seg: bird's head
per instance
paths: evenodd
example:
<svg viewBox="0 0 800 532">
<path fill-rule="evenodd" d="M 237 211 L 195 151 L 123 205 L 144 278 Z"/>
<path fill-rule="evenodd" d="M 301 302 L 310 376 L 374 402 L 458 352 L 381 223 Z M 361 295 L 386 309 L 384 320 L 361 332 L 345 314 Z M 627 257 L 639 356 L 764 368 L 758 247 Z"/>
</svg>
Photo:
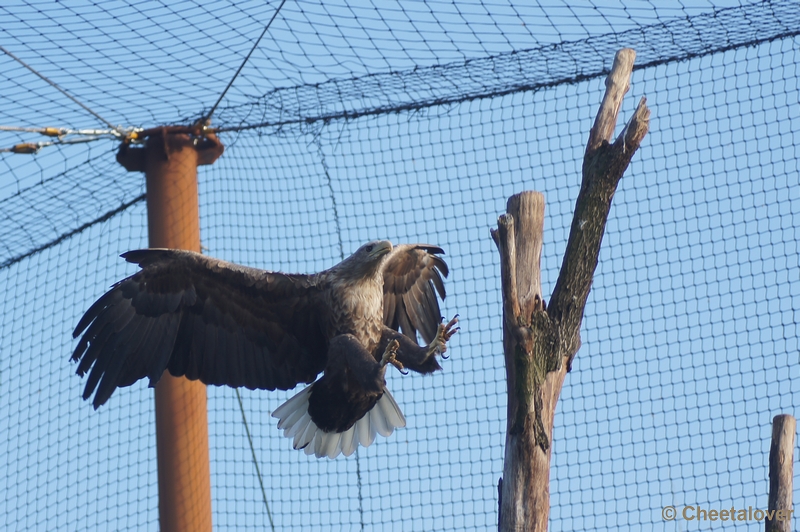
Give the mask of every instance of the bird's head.
<svg viewBox="0 0 800 532">
<path fill-rule="evenodd" d="M 385 257 L 392 251 L 393 247 L 390 241 L 383 240 L 369 242 L 361 246 L 349 257 L 335 267 L 339 274 L 351 280 L 358 280 L 372 277 L 378 272 Z"/>
</svg>

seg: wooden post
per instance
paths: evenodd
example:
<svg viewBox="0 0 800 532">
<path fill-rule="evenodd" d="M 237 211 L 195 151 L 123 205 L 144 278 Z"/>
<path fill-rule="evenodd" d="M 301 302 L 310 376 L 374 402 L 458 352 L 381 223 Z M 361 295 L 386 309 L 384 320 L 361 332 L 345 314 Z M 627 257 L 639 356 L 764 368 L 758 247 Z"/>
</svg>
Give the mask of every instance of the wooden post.
<svg viewBox="0 0 800 532">
<path fill-rule="evenodd" d="M 781 514 L 768 514 L 765 523 L 765 532 L 791 532 L 792 516 L 793 464 L 796 429 L 796 420 L 792 415 L 783 414 L 773 417 L 772 438 L 769 457 L 769 486 L 768 511 L 781 511 Z M 774 515 L 771 520 L 768 515 Z"/>
<path fill-rule="evenodd" d="M 184 377 L 176 378 L 165 371 L 155 389 L 160 531 L 165 532 L 212 532 L 211 494 L 206 397 L 206 386 L 199 381 L 190 381 Z M 124 144 L 116 158 L 129 170 L 145 171 L 146 182 L 149 237 L 149 247 L 174 248 L 200 252 L 199 211 L 197 180 L 197 165 L 210 164 L 221 155 L 223 147 L 214 136 L 200 137 L 188 134 L 174 134 L 164 127 L 161 132 L 148 137 L 145 148 L 131 148 Z"/>
<path fill-rule="evenodd" d="M 562 267 L 548 306 L 541 295 L 540 264 L 543 230 L 544 198 L 540 193 L 526 192 L 510 197 L 506 213 L 498 218 L 498 228 L 491 233 L 500 253 L 503 300 L 503 326 L 508 395 L 508 419 L 503 478 L 499 482 L 499 531 L 546 532 L 549 516 L 549 474 L 555 409 L 565 377 L 580 346 L 579 330 L 597 262 L 602 238 L 616 187 L 647 132 L 650 114 L 643 97 L 630 121 L 617 139 L 610 144 L 623 97 L 628 88 L 635 55 L 634 50 L 624 49 L 617 53 L 612 70 L 606 81 L 606 93 L 589 137 L 583 164 L 583 177 Z"/>
</svg>

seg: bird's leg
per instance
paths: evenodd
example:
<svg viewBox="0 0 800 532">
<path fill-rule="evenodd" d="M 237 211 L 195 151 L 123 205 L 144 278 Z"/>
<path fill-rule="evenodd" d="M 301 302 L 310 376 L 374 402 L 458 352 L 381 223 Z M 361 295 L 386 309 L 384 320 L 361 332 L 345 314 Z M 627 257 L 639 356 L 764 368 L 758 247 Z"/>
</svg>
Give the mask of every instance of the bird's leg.
<svg viewBox="0 0 800 532">
<path fill-rule="evenodd" d="M 408 373 L 403 364 L 396 359 L 396 355 L 400 345 L 397 339 L 392 339 L 387 345 L 382 356 L 380 364 L 381 368 L 385 368 L 388 363 L 394 366 L 402 373 L 407 375 Z"/>
<path fill-rule="evenodd" d="M 426 353 L 426 358 L 436 354 L 441 354 L 445 358 L 444 354 L 447 349 L 446 342 L 461 328 L 455 326 L 458 322 L 458 315 L 456 315 L 447 324 L 439 323 L 436 336 L 431 343 L 427 346 Z"/>
</svg>

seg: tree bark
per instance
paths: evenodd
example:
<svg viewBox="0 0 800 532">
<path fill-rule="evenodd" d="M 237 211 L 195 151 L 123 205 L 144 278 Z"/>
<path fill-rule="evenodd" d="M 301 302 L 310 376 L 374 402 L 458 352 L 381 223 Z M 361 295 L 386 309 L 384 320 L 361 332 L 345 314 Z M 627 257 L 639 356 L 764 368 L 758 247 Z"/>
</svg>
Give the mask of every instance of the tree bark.
<svg viewBox="0 0 800 532">
<path fill-rule="evenodd" d="M 624 49 L 617 53 L 612 70 L 606 81 L 606 92 L 589 138 L 583 164 L 583 177 L 562 268 L 548 306 L 541 295 L 540 264 L 543 236 L 544 196 L 536 192 L 524 192 L 509 198 L 506 214 L 498 218 L 498 229 L 491 232 L 501 256 L 504 346 L 508 390 L 507 429 L 503 477 L 499 483 L 500 512 L 499 531 L 546 531 L 549 517 L 549 474 L 555 409 L 565 377 L 580 346 L 580 328 L 612 199 L 618 183 L 648 130 L 649 113 L 643 97 L 630 121 L 614 143 L 610 144 L 623 96 L 627 92 L 635 54 L 634 50 Z"/>
<path fill-rule="evenodd" d="M 769 487 L 768 510 L 773 511 L 784 511 L 782 515 L 774 514 L 772 519 L 768 516 L 765 522 L 765 532 L 791 532 L 791 520 L 793 480 L 793 463 L 796 429 L 796 420 L 792 415 L 782 414 L 773 418 L 772 439 L 769 458 Z"/>
</svg>

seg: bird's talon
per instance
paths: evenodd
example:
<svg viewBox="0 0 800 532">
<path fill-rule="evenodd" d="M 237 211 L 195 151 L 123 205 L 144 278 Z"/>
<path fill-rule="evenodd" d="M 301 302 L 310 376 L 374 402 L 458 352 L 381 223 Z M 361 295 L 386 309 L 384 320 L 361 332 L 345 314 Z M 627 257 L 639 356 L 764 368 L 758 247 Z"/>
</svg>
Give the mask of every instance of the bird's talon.
<svg viewBox="0 0 800 532">
<path fill-rule="evenodd" d="M 406 370 L 404 366 L 401 362 L 396 359 L 394 354 L 392 354 L 390 358 L 386 361 L 395 367 L 399 370 L 401 374 L 406 375 L 408 374 L 408 370 Z"/>
<path fill-rule="evenodd" d="M 442 323 L 438 325 L 436 337 L 434 339 L 428 346 L 428 356 L 437 354 L 441 355 L 444 360 L 450 357 L 443 355 L 447 350 L 447 346 L 446 344 L 456 332 L 460 330 L 460 327 L 454 327 L 457 322 L 458 324 L 458 315 L 457 315 L 446 324 Z M 442 316 L 442 321 L 445 321 Z"/>
<path fill-rule="evenodd" d="M 399 343 L 395 338 L 388 343 L 386 347 L 380 363 L 381 367 L 384 367 L 388 364 L 390 364 L 398 369 L 403 374 L 407 376 L 408 372 L 400 361 L 396 360 L 396 354 L 399 348 Z"/>
<path fill-rule="evenodd" d="M 389 363 L 393 365 L 399 369 L 403 368 L 401 364 L 396 360 L 395 356 L 399 347 L 399 343 L 396 339 L 392 339 L 387 345 L 385 349 L 380 363 L 381 367 L 385 367 Z"/>
</svg>

